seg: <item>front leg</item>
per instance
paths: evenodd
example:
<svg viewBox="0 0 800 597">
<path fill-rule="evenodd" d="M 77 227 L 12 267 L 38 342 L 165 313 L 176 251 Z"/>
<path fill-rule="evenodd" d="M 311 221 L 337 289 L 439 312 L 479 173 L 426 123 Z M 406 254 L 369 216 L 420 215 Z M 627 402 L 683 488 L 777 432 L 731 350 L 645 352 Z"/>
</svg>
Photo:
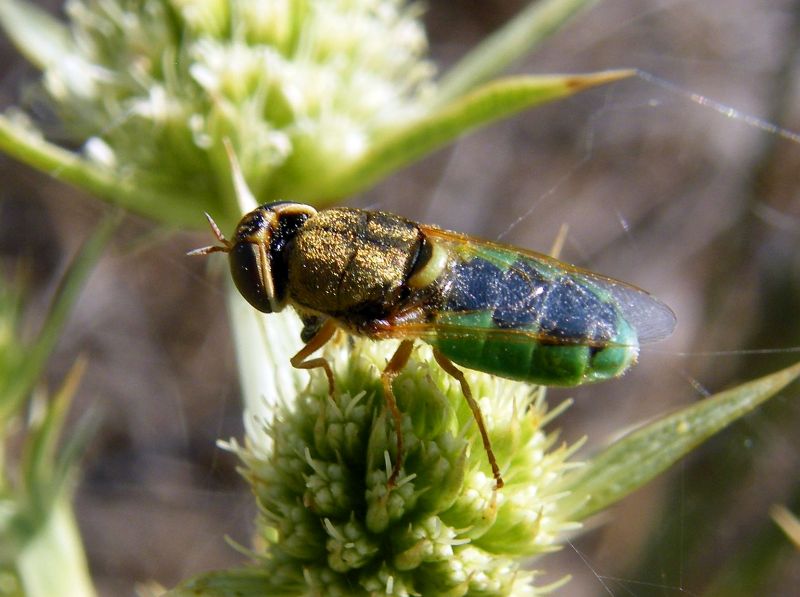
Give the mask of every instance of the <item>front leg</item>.
<svg viewBox="0 0 800 597">
<path fill-rule="evenodd" d="M 328 379 L 329 391 L 330 396 L 333 396 L 335 387 L 332 369 L 326 359 L 322 357 L 306 360 L 309 356 L 322 347 L 331 339 L 337 328 L 336 324 L 331 318 L 324 322 L 307 342 L 303 348 L 290 359 L 290 362 L 293 367 L 300 369 L 306 369 L 323 368 Z"/>
</svg>

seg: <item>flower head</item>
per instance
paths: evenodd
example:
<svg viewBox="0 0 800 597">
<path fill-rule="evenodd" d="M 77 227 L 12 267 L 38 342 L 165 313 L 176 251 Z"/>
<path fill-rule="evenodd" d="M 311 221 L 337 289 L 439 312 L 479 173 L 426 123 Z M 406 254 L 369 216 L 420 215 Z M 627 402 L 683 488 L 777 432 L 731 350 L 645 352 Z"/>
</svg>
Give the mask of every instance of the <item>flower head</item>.
<svg viewBox="0 0 800 597">
<path fill-rule="evenodd" d="M 559 536 L 578 527 L 558 507 L 565 495 L 556 489 L 560 479 L 577 465 L 567 461 L 573 450 L 560 444 L 542 428 L 556 413 L 548 413 L 541 389 L 470 371 L 466 378 L 479 401 L 505 483 L 503 490 L 497 490 L 473 415 L 463 397 L 459 383 L 436 365 L 429 346 L 419 344 L 411 361 L 395 381 L 394 388 L 403 421 L 405 460 L 396 487 L 386 485 L 396 454 L 395 432 L 384 403 L 380 374 L 396 347 L 394 342 L 374 342 L 342 336 L 328 344 L 322 353 L 336 372 L 336 392 L 330 397 L 324 375 L 311 374 L 311 382 L 296 377 L 292 402 L 263 400 L 251 409 L 251 430 L 245 447 L 232 444 L 244 463 L 243 473 L 253 487 L 261 513 L 258 521 L 265 550 L 259 557 L 281 590 L 293 581 L 325 595 L 503 595 L 536 594 L 531 585 L 533 573 L 522 570 L 520 560 L 557 549 Z M 286 315 L 270 318 L 271 334 L 287 333 L 293 326 Z M 264 451 L 264 431 L 272 448 Z"/>
<path fill-rule="evenodd" d="M 76 139 L 101 141 L 106 152 L 86 151 L 87 156 L 101 165 L 116 164 L 125 176 L 164 189 L 183 189 L 189 183 L 198 193 L 216 195 L 216 202 L 229 195 L 229 173 L 221 148 L 225 137 L 233 142 L 250 186 L 261 201 L 303 193 L 305 181 L 322 179 L 362 157 L 374 139 L 418 114 L 434 69 L 423 57 L 427 43 L 417 18 L 418 9 L 399 1 L 356 1 L 309 2 L 294 0 L 172 0 L 168 2 L 103 0 L 71 0 L 67 6 L 73 52 L 48 63 L 44 71 L 44 85 L 70 134 Z"/>
</svg>

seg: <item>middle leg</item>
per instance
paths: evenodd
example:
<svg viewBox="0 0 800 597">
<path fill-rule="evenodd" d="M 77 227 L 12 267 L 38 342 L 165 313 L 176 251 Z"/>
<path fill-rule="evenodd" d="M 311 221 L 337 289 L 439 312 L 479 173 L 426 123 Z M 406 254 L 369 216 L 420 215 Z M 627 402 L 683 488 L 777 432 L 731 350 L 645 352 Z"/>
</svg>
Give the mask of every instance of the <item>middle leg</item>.
<svg viewBox="0 0 800 597">
<path fill-rule="evenodd" d="M 403 340 L 388 363 L 381 376 L 386 404 L 393 418 L 397 441 L 397 453 L 394 465 L 387 484 L 390 488 L 394 486 L 403 463 L 404 447 L 402 428 L 402 418 L 392 388 L 392 383 L 408 362 L 413 348 L 413 340 Z"/>
</svg>

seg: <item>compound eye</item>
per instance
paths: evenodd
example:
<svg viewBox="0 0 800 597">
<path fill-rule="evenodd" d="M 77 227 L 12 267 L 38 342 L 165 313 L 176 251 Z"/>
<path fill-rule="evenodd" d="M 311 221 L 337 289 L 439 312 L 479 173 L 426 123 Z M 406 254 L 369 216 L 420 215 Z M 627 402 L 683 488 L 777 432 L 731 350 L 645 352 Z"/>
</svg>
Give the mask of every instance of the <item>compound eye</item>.
<svg viewBox="0 0 800 597">
<path fill-rule="evenodd" d="M 229 253 L 229 261 L 232 277 L 238 290 L 251 306 L 262 312 L 269 313 L 275 311 L 276 299 L 272 291 L 273 285 L 271 279 L 264 279 L 264 277 L 271 277 L 271 269 L 268 263 L 261 264 L 262 259 L 259 254 L 259 245 L 251 242 L 238 242 Z"/>
</svg>

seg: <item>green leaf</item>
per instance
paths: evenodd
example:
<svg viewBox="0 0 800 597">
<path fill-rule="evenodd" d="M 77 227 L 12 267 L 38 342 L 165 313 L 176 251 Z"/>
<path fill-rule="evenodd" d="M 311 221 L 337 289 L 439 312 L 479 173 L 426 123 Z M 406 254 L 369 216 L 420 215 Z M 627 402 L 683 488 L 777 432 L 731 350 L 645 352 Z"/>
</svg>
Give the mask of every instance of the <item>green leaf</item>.
<svg viewBox="0 0 800 597">
<path fill-rule="evenodd" d="M 594 4 L 596 0 L 544 0 L 532 3 L 512 20 L 477 46 L 444 76 L 434 100 L 435 104 L 444 104 L 458 97 L 496 75 L 555 31 L 580 10 Z"/>
<path fill-rule="evenodd" d="M 165 597 L 260 597 L 267 595 L 274 597 L 287 597 L 305 594 L 299 586 L 283 590 L 275 588 L 272 575 L 269 570 L 252 568 L 215 572 L 205 574 L 185 582 L 167 593 Z"/>
<path fill-rule="evenodd" d="M 303 197 L 291 196 L 297 200 L 316 198 L 320 196 L 343 197 L 352 194 L 396 170 L 477 128 L 526 109 L 575 94 L 583 90 L 629 77 L 635 73 L 631 70 L 613 70 L 589 74 L 524 76 L 501 79 L 485 85 L 460 99 L 424 117 L 389 135 L 370 149 L 362 158 L 333 180 L 319 182 L 317 186 L 307 188 Z"/>
<path fill-rule="evenodd" d="M 71 404 L 86 367 L 86 361 L 80 358 L 70 370 L 59 390 L 48 403 L 42 421 L 35 421 L 25 441 L 21 471 L 24 476 L 24 488 L 28 498 L 32 502 L 28 509 L 44 518 L 48 515 L 52 502 L 68 488 L 65 484 L 87 440 L 87 432 L 73 433 L 64 446 L 58 449 L 58 442 Z"/>
<path fill-rule="evenodd" d="M 45 363 L 59 338 L 64 325 L 90 273 L 106 245 L 112 237 L 121 219 L 121 212 L 115 212 L 106 218 L 96 230 L 94 234 L 83 246 L 62 280 L 41 330 L 34 344 L 29 348 L 20 370 L 15 373 L 6 390 L 5 395 L 0 396 L 0 428 L 4 427 L 7 420 L 14 415 L 41 375 Z"/>
<path fill-rule="evenodd" d="M 570 512 L 573 519 L 582 520 L 620 500 L 662 472 L 705 440 L 755 408 L 800 376 L 800 362 L 788 368 L 720 393 L 656 421 L 624 437 L 594 457 L 582 468 L 564 481 L 564 488 L 572 494 L 563 504 L 564 512 Z"/>
<path fill-rule="evenodd" d="M 117 176 L 115 172 L 101 167 L 69 151 L 47 141 L 35 129 L 21 124 L 5 115 L 0 115 L 0 151 L 59 180 L 72 184 L 116 205 L 166 224 L 198 229 L 205 225 L 202 211 L 219 211 L 219 205 L 210 203 L 213 198 L 200 196 L 188 197 L 184 194 L 160 192 L 133 180 L 127 181 Z M 236 214 L 222 214 L 220 218 L 234 219 Z"/>
<path fill-rule="evenodd" d="M 38 68 L 43 69 L 60 60 L 74 51 L 74 46 L 68 29 L 65 25 L 42 10 L 29 0 L 25 1 L 11 0 L 0 0 L 0 24 L 22 54 Z"/>
<path fill-rule="evenodd" d="M 71 436 L 59 450 L 57 446 L 69 407 L 85 368 L 85 360 L 79 360 L 72 368 L 57 394 L 48 403 L 43 417 L 33 424 L 24 442 L 21 469 L 23 482 L 15 498 L 18 511 L 14 532 L 9 528 L 3 538 L 10 544 L 19 546 L 15 562 L 26 595 L 35 596 L 62 595 L 89 596 L 94 594 L 80 537 L 70 504 L 72 485 L 67 483 L 75 469 L 75 464 L 88 436 L 85 425 Z"/>
</svg>

